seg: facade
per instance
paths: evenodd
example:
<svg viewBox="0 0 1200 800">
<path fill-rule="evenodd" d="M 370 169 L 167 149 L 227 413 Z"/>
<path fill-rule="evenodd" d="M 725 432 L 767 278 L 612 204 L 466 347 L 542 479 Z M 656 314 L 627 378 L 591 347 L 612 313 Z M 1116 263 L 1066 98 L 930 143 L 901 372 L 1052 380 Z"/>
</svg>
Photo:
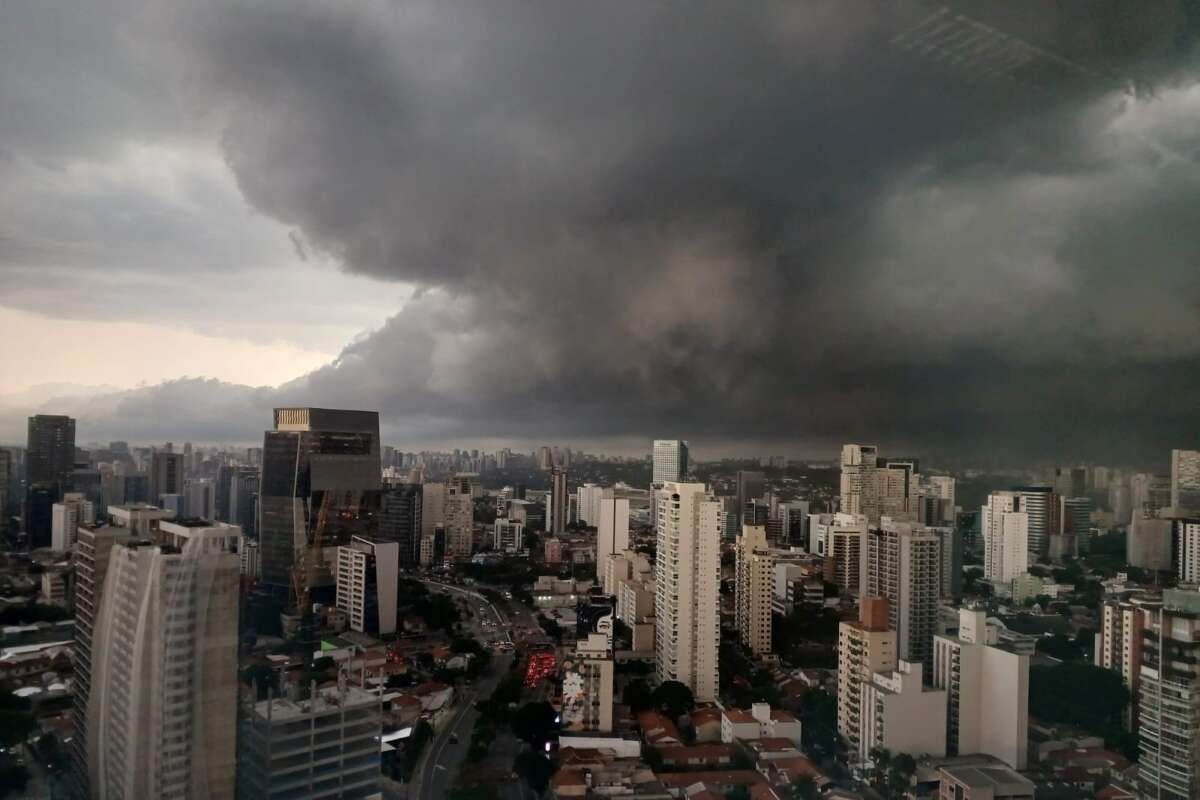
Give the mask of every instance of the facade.
<svg viewBox="0 0 1200 800">
<path fill-rule="evenodd" d="M 51 549 L 60 552 L 71 551 L 76 541 L 79 525 L 92 525 L 95 521 L 95 509 L 94 504 L 86 500 L 81 493 L 68 492 L 63 497 L 62 502 L 53 504 L 51 515 Z"/>
<path fill-rule="evenodd" d="M 1171 471 L 1170 475 L 1171 507 L 1184 513 L 1200 515 L 1200 451 L 1174 449 L 1171 453 Z"/>
<path fill-rule="evenodd" d="M 568 664 L 564 664 L 562 715 L 563 730 L 574 732 L 596 732 L 611 733 L 613 729 L 613 699 L 614 665 L 608 636 L 602 633 L 590 633 L 577 643 L 575 658 Z"/>
<path fill-rule="evenodd" d="M 1028 745 L 1028 729 L 1029 655 L 1010 651 L 998 645 L 998 630 L 986 623 L 986 612 L 960 608 L 957 636 L 935 636 L 933 685 L 947 692 L 947 704 L 944 748 L 947 755 L 988 754 L 1019 770 L 1025 769 Z"/>
<path fill-rule="evenodd" d="M 162 495 L 184 495 L 184 466 L 183 455 L 178 453 L 157 451 L 151 455 L 151 466 L 149 474 L 150 503 L 158 504 Z"/>
<path fill-rule="evenodd" d="M 810 502 L 797 500 L 784 503 L 780 503 L 777 507 L 777 515 L 781 524 L 780 530 L 779 545 L 784 546 L 806 548 L 809 541 L 809 532 Z"/>
<path fill-rule="evenodd" d="M 274 410 L 274 429 L 264 433 L 262 476 L 259 499 L 259 534 L 263 582 L 270 586 L 289 587 L 297 551 L 308 547 L 327 494 L 331 495 L 322 542 L 327 549 L 347 544 L 353 535 L 374 535 L 381 501 L 381 474 L 379 450 L 379 424 L 377 412 L 305 408 L 279 408 Z M 333 575 L 323 570 L 315 578 L 316 586 L 333 586 Z"/>
<path fill-rule="evenodd" d="M 350 686 L 312 689 L 305 699 L 273 698 L 257 702 L 242 715 L 238 748 L 238 796 L 266 800 L 321 800 L 334 797 L 363 800 L 380 796 L 380 738 L 382 731 L 381 698 L 369 692 Z"/>
<path fill-rule="evenodd" d="M 1028 519 L 1028 562 L 1032 563 L 1049 554 L 1051 537 L 1060 530 L 1059 509 L 1059 499 L 1052 486 L 1026 486 L 1015 489 L 1021 498 L 1020 511 L 1024 512 Z M 1071 494 L 1084 494 L 1080 492 Z"/>
<path fill-rule="evenodd" d="M 984 572 L 987 580 L 1008 585 L 1016 577 L 1027 572 L 1031 559 L 1030 551 L 1029 516 L 1024 510 L 1022 494 L 1014 491 L 993 492 L 981 512 L 981 528 L 984 544 Z"/>
<path fill-rule="evenodd" d="M 871 681 L 876 673 L 894 670 L 898 664 L 896 631 L 889 629 L 888 600 L 876 597 L 863 597 L 860 603 L 860 619 L 856 622 L 840 622 L 839 627 L 838 654 L 837 725 L 838 731 L 847 740 L 850 752 L 857 753 L 861 744 L 869 734 L 864 728 L 864 711 L 862 707 L 862 684 Z"/>
<path fill-rule="evenodd" d="M 764 497 L 766 489 L 766 481 L 765 474 L 760 471 L 753 471 L 739 470 L 736 474 L 736 494 L 737 510 L 744 524 L 758 525 L 753 511 L 748 508 L 752 501 L 760 500 Z"/>
<path fill-rule="evenodd" d="M 351 630 L 374 635 L 393 635 L 397 629 L 397 603 L 399 583 L 399 554 L 400 546 L 398 542 L 355 535 L 348 545 L 338 547 L 336 607 L 347 613 Z"/>
<path fill-rule="evenodd" d="M 233 472 L 230 479 L 228 503 L 229 507 L 229 517 L 226 521 L 240 526 L 244 533 L 257 537 L 258 533 L 258 502 L 260 478 L 258 469 L 254 467 L 238 467 Z"/>
<path fill-rule="evenodd" d="M 557 467 L 551 471 L 551 487 L 547 495 L 546 526 L 547 531 L 553 535 L 558 535 L 565 532 L 568 521 L 568 507 L 567 474 L 565 470 Z"/>
<path fill-rule="evenodd" d="M 931 526 L 954 525 L 956 521 L 956 510 L 955 477 L 943 475 L 923 475 L 919 479 L 919 489 L 921 497 L 922 509 L 918 521 Z"/>
<path fill-rule="evenodd" d="M 927 528 L 932 532 L 939 536 L 941 540 L 940 552 L 941 560 L 941 597 L 957 601 L 962 595 L 963 557 L 963 542 L 962 535 L 956 527 L 949 526 Z"/>
<path fill-rule="evenodd" d="M 383 494 L 379 537 L 397 542 L 399 554 L 399 566 L 404 569 L 412 569 L 418 566 L 420 541 L 422 528 L 423 500 L 423 488 L 421 484 L 404 483 L 388 487 Z"/>
<path fill-rule="evenodd" d="M 1175 543 L 1175 563 L 1176 573 L 1180 581 L 1187 583 L 1200 583 L 1200 518 L 1178 518 L 1173 520 L 1173 539 Z"/>
<path fill-rule="evenodd" d="M 1163 800 L 1183 800 L 1200 796 L 1200 592 L 1176 589 L 1163 591 L 1163 605 L 1158 614 L 1158 623 L 1153 629 L 1145 631 L 1138 703 L 1139 788 L 1141 797 Z"/>
<path fill-rule="evenodd" d="M 889 627 L 897 632 L 897 653 L 899 658 L 912 662 L 920 661 L 931 670 L 933 637 L 936 630 L 942 579 L 940 546 L 941 537 L 923 527 L 910 523 L 885 521 L 881 529 L 871 531 L 868 537 L 868 578 L 867 593 L 874 597 L 884 597 L 888 599 Z"/>
<path fill-rule="evenodd" d="M 446 543 L 446 558 L 456 561 L 470 559 L 473 547 L 474 515 L 475 473 L 460 473 L 449 482 L 446 489 L 444 520 Z"/>
<path fill-rule="evenodd" d="M 832 575 L 842 594 L 860 595 L 867 586 L 868 552 L 867 542 L 868 522 L 866 515 L 858 514 L 839 513 L 815 515 L 810 519 L 810 551 L 833 563 Z"/>
<path fill-rule="evenodd" d="M 735 548 L 735 586 L 736 626 L 741 642 L 749 648 L 754 656 L 760 656 L 772 651 L 772 615 L 773 583 L 775 559 L 768 544 L 765 527 L 760 526 L 744 525 Z"/>
<path fill-rule="evenodd" d="M 1140 674 L 1143 656 L 1143 646 L 1146 630 L 1153 630 L 1162 605 L 1161 598 L 1147 595 L 1137 595 L 1128 598 L 1104 600 L 1100 608 L 1100 623 L 1094 643 L 1094 663 L 1098 666 L 1118 672 L 1130 691 L 1131 702 L 1127 724 L 1136 725 L 1136 716 L 1133 712 L 1140 689 Z"/>
<path fill-rule="evenodd" d="M 939 757 L 945 755 L 946 742 L 943 734 L 947 711 L 947 692 L 941 689 L 926 689 L 923 685 L 922 663 L 900 660 L 894 670 L 875 672 L 870 680 L 860 683 L 862 718 L 861 737 L 858 743 L 859 761 L 868 761 L 873 748 L 885 748 L 892 752 Z"/>
<path fill-rule="evenodd" d="M 521 522 L 497 518 L 493 524 L 493 535 L 494 539 L 493 546 L 496 551 L 504 553 L 514 553 L 520 551 L 524 545 L 524 526 Z"/>
<path fill-rule="evenodd" d="M 719 647 L 720 519 L 721 503 L 706 491 L 705 485 L 667 481 L 655 496 L 657 537 L 656 574 L 656 669 L 660 681 L 676 680 L 690 687 L 697 701 L 710 702 L 717 699 L 718 651 Z"/>
<path fill-rule="evenodd" d="M 1150 473 L 1134 473 L 1130 479 L 1132 509 L 1135 513 L 1140 510 L 1148 511 L 1153 514 L 1171 505 L 1171 479 L 1169 475 L 1157 475 Z"/>
<path fill-rule="evenodd" d="M 630 503 L 628 499 L 608 497 L 602 497 L 597 504 L 598 517 L 595 523 L 597 527 L 597 544 L 596 561 L 598 565 L 604 564 L 608 557 L 625 552 L 629 549 L 629 535 Z M 605 584 L 607 593 L 612 593 L 612 588 L 606 580 Z"/>
<path fill-rule="evenodd" d="M 12 454 L 10 450 L 0 448 L 0 532 L 7 532 L 10 506 L 10 488 L 14 482 L 14 467 Z"/>
<path fill-rule="evenodd" d="M 848 444 L 843 446 L 841 458 L 840 493 L 839 510 L 844 513 L 866 516 L 871 523 L 879 519 L 879 506 L 876 494 L 877 483 L 874 475 L 878 459 L 878 447 L 871 445 Z"/>
<path fill-rule="evenodd" d="M 163 522 L 160 528 L 166 543 L 159 545 L 128 539 L 112 550 L 94 636 L 107 645 L 93 651 L 87 732 L 89 775 L 94 798 L 232 798 L 235 789 L 239 567 L 235 548 L 240 532 L 235 526 Z"/>
<path fill-rule="evenodd" d="M 661 484 L 669 481 L 680 482 L 686 480 L 688 469 L 688 442 L 680 440 L 655 440 L 653 444 L 653 454 L 652 483 Z"/>
</svg>

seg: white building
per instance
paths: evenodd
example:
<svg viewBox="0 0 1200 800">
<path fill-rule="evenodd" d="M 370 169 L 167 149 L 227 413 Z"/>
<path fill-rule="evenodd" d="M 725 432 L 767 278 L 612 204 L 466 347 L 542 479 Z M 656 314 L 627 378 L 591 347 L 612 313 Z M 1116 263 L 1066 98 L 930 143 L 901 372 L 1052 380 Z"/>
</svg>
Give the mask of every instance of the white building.
<svg viewBox="0 0 1200 800">
<path fill-rule="evenodd" d="M 67 552 L 73 549 L 77 536 L 79 525 L 92 525 L 95 521 L 95 511 L 94 504 L 86 499 L 82 493 L 64 493 L 62 502 L 53 504 L 52 509 L 52 527 L 51 548 L 58 552 Z"/>
<path fill-rule="evenodd" d="M 1029 656 L 998 647 L 999 631 L 987 624 L 985 611 L 961 609 L 958 636 L 935 636 L 933 685 L 948 691 L 949 702 L 946 717 L 945 742 L 946 754 L 953 755 L 983 753 L 996 757 L 1019 771 L 1026 767 L 1028 740 Z"/>
<path fill-rule="evenodd" d="M 866 515 L 858 514 L 839 513 L 831 514 L 811 515 L 809 527 L 810 536 L 809 551 L 834 561 L 834 580 L 842 594 L 861 595 L 867 585 L 868 553 L 867 539 L 868 521 Z"/>
<path fill-rule="evenodd" d="M 656 664 L 659 681 L 674 680 L 689 686 L 698 702 L 716 701 L 718 680 L 720 557 L 720 512 L 723 505 L 706 491 L 705 485 L 667 481 L 656 494 L 657 549 L 656 554 Z"/>
<path fill-rule="evenodd" d="M 751 649 L 752 655 L 759 656 L 771 652 L 772 642 L 772 622 L 773 578 L 775 559 L 768 544 L 765 526 L 743 525 L 742 532 L 738 538 L 735 549 L 735 625 L 742 643 Z"/>
<path fill-rule="evenodd" d="M 232 798 L 235 791 L 239 567 L 235 550 L 240 531 L 235 525 L 161 523 L 164 545 L 127 540 L 113 548 L 94 635 L 107 646 L 94 650 L 88 712 L 87 739 L 91 795 L 102 800 L 113 798 Z"/>
<path fill-rule="evenodd" d="M 871 750 L 878 747 L 885 748 L 894 753 L 908 753 L 916 757 L 927 755 L 937 757 L 945 755 L 946 742 L 944 735 L 947 711 L 947 691 L 939 689 L 927 689 L 923 686 L 922 663 L 900 660 L 895 670 L 874 673 L 869 681 L 861 683 L 862 735 L 858 745 L 859 760 L 867 761 Z"/>
<path fill-rule="evenodd" d="M 1161 597 L 1146 595 L 1138 595 L 1122 599 L 1107 599 L 1100 605 L 1100 624 L 1094 642 L 1094 664 L 1119 673 L 1130 691 L 1131 703 L 1128 709 L 1127 724 L 1137 723 L 1133 712 L 1140 689 L 1140 673 L 1143 659 L 1144 633 L 1154 630 L 1162 604 Z"/>
<path fill-rule="evenodd" d="M 212 480 L 201 478 L 185 479 L 184 489 L 186 513 L 189 517 L 212 521 L 216 519 L 216 489 Z"/>
<path fill-rule="evenodd" d="M 379 540 L 364 536 L 354 536 L 348 545 L 338 547 L 336 583 L 336 607 L 348 614 L 350 629 L 358 632 L 382 635 L 394 634 L 397 629 L 397 604 L 399 581 L 399 542 Z"/>
<path fill-rule="evenodd" d="M 1175 449 L 1171 453 L 1171 505 L 1173 509 L 1182 510 L 1182 513 L 1200 514 L 1200 451 Z"/>
<path fill-rule="evenodd" d="M 781 710 L 773 710 L 768 703 L 754 703 L 749 711 L 737 709 L 723 709 L 721 717 L 721 741 L 727 744 L 737 741 L 753 741 L 764 738 L 785 738 L 791 740 L 796 747 L 801 747 L 801 722 L 791 713 Z"/>
<path fill-rule="evenodd" d="M 840 498 L 839 510 L 844 513 L 866 516 L 871 522 L 879 519 L 879 507 L 875 474 L 878 460 L 878 447 L 871 445 L 848 444 L 843 446 L 841 455 Z"/>
<path fill-rule="evenodd" d="M 661 484 L 669 481 L 680 482 L 686 479 L 688 467 L 688 442 L 680 440 L 655 440 L 653 444 L 653 458 L 652 483 Z"/>
<path fill-rule="evenodd" d="M 629 549 L 629 537 L 630 503 L 628 499 L 622 498 L 605 497 L 599 499 L 597 505 L 598 521 L 593 523 L 597 528 L 597 545 L 596 562 L 601 565 L 610 556 L 623 553 Z M 611 589 L 606 581 L 606 592 L 612 594 Z"/>
<path fill-rule="evenodd" d="M 524 525 L 520 522 L 497 517 L 493 525 L 494 549 L 499 552 L 508 553 L 515 553 L 523 549 L 524 539 Z"/>
<path fill-rule="evenodd" d="M 897 640 L 895 631 L 889 629 L 888 601 L 884 598 L 864 597 L 860 603 L 860 620 L 852 622 L 840 622 L 839 628 L 838 653 L 837 730 L 849 743 L 851 752 L 856 753 L 864 735 L 861 685 L 872 680 L 874 673 L 894 670 L 897 664 Z"/>
<path fill-rule="evenodd" d="M 993 492 L 981 510 L 981 529 L 984 546 L 984 568 L 985 578 L 995 583 L 1010 584 L 1014 578 L 1027 572 L 1030 564 L 1029 539 L 1029 518 L 1022 508 L 1022 494 L 1014 491 Z"/>
<path fill-rule="evenodd" d="M 1200 518 L 1181 518 L 1173 520 L 1173 536 L 1176 543 L 1177 576 L 1181 582 L 1190 583 L 1200 583 Z"/>
<path fill-rule="evenodd" d="M 576 489 L 577 515 L 577 520 L 593 527 L 600 526 L 600 506 L 602 499 L 613 498 L 613 489 L 602 487 L 593 483 L 585 483 Z"/>
</svg>

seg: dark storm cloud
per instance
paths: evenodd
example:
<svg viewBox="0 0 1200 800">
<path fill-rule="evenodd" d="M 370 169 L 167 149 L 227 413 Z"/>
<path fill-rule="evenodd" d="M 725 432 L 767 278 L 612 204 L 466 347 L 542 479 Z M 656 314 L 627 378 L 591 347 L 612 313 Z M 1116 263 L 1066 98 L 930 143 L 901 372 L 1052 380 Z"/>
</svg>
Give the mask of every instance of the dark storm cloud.
<svg viewBox="0 0 1200 800">
<path fill-rule="evenodd" d="M 1142 455 L 1186 440 L 1198 419 L 1173 397 L 1199 384 L 1198 169 L 1197 90 L 1177 61 L 1163 68 L 1157 27 L 1131 36 L 1127 52 L 1100 51 L 1082 32 L 1063 43 L 1052 36 L 1072 20 L 1048 18 L 1045 4 L 1010 3 L 1002 19 L 971 3 L 987 26 L 1011 25 L 1034 53 L 1063 53 L 1073 77 L 1057 84 L 1037 59 L 1021 73 L 984 79 L 972 64 L 934 52 L 923 57 L 894 45 L 896 35 L 926 20 L 936 5 L 823 0 L 794 3 L 562 3 L 500 1 L 484 3 L 204 3 L 162 9 L 132 28 L 204 126 L 216 127 L 242 192 L 255 208 L 302 232 L 304 245 L 340 260 L 349 270 L 425 288 L 380 330 L 348 346 L 335 363 L 255 400 L 377 407 L 403 439 L 654 436 L 828 445 L 846 437 L 883 438 L 899 447 L 941 452 L 986 447 L 1012 454 Z M 1170 78 L 1141 100 L 1113 91 L 1124 69 Z M 1159 27 L 1182 26 L 1170 2 L 1145 3 Z"/>
</svg>

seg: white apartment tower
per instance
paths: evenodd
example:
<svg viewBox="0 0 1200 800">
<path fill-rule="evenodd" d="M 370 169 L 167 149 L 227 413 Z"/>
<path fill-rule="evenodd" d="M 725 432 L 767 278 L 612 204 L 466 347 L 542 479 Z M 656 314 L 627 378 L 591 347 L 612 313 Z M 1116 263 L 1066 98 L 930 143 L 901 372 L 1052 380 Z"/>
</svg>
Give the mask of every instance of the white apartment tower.
<svg viewBox="0 0 1200 800">
<path fill-rule="evenodd" d="M 82 493 L 68 492 L 63 495 L 62 502 L 53 504 L 51 514 L 51 548 L 58 552 L 70 552 L 74 546 L 80 525 L 92 525 L 95 521 L 95 511 L 94 504 L 86 500 Z"/>
<path fill-rule="evenodd" d="M 1022 770 L 1026 767 L 1028 738 L 1029 655 L 1015 653 L 998 646 L 998 629 L 988 625 L 985 611 L 960 609 L 958 636 L 939 635 L 935 637 L 933 685 L 948 692 L 945 737 L 945 748 L 948 755 L 985 753 L 1000 759 L 1015 769 Z"/>
<path fill-rule="evenodd" d="M 602 566 L 607 558 L 624 552 L 629 549 L 629 535 L 630 503 L 628 499 L 622 498 L 605 497 L 600 499 L 597 505 L 598 516 L 596 522 L 591 523 L 597 525 L 597 541 L 596 564 Z M 612 593 L 606 589 L 606 593 Z"/>
<path fill-rule="evenodd" d="M 735 586 L 736 626 L 741 641 L 757 656 L 772 652 L 772 617 L 774 556 L 769 546 L 764 526 L 744 525 L 736 543 L 735 554 Z"/>
<path fill-rule="evenodd" d="M 871 596 L 888 598 L 889 627 L 897 633 L 898 657 L 907 661 L 924 663 L 928 670 L 932 665 L 932 644 L 936 628 L 941 589 L 941 536 L 921 526 L 884 519 L 883 528 L 871 531 L 868 537 L 868 583 L 866 593 Z"/>
<path fill-rule="evenodd" d="M 579 522 L 595 527 L 600 525 L 601 504 L 603 500 L 613 498 L 614 492 L 612 488 L 602 487 L 593 483 L 586 483 L 576 489 L 577 518 Z"/>
<path fill-rule="evenodd" d="M 350 628 L 354 631 L 379 635 L 395 634 L 397 627 L 397 602 L 399 582 L 399 542 L 374 539 L 367 536 L 353 536 L 349 544 L 338 548 L 336 583 L 336 607 L 347 613 Z"/>
<path fill-rule="evenodd" d="M 863 597 L 860 603 L 860 619 L 855 622 L 843 622 L 839 623 L 837 706 L 837 730 L 848 742 L 850 752 L 857 753 L 861 744 L 869 734 L 864 729 L 864 711 L 862 707 L 862 684 L 871 681 L 876 673 L 894 670 L 897 665 L 897 641 L 895 631 L 889 629 L 888 603 L 886 599 L 874 597 Z"/>
<path fill-rule="evenodd" d="M 1105 600 L 1100 607 L 1100 624 L 1094 643 L 1094 664 L 1119 673 L 1130 691 L 1131 703 L 1127 711 L 1126 725 L 1136 725 L 1136 716 L 1133 712 L 1140 689 L 1140 680 L 1145 632 L 1154 630 L 1162 602 L 1160 597 L 1148 595 L 1136 595 L 1131 597 Z"/>
<path fill-rule="evenodd" d="M 184 524 L 163 521 L 160 528 L 164 544 L 128 540 L 113 548 L 94 637 L 107 645 L 94 651 L 87 731 L 91 795 L 102 800 L 158 798 L 233 798 L 235 786 L 239 578 L 240 570 L 236 548 L 240 527 L 218 523 Z"/>
<path fill-rule="evenodd" d="M 984 546 L 984 576 L 990 581 L 1007 584 L 1017 577 L 1027 572 L 1030 563 L 1029 538 L 1029 517 L 1025 512 L 1021 493 L 1014 491 L 993 492 L 981 510 L 981 529 Z"/>
<path fill-rule="evenodd" d="M 669 481 L 680 482 L 686 479 L 688 467 L 688 442 L 680 440 L 655 440 L 653 444 L 653 456 L 652 483 L 661 484 Z"/>
<path fill-rule="evenodd" d="M 656 493 L 657 544 L 656 565 L 656 664 L 659 681 L 674 680 L 690 686 L 697 701 L 710 702 L 717 700 L 718 651 L 719 647 L 720 521 L 721 503 L 706 491 L 705 485 L 667 481 Z"/>
<path fill-rule="evenodd" d="M 841 456 L 840 493 L 840 503 L 839 510 L 844 513 L 866 515 L 870 521 L 878 520 L 879 512 L 875 474 L 878 457 L 878 447 L 871 445 L 848 444 L 843 446 Z"/>
</svg>

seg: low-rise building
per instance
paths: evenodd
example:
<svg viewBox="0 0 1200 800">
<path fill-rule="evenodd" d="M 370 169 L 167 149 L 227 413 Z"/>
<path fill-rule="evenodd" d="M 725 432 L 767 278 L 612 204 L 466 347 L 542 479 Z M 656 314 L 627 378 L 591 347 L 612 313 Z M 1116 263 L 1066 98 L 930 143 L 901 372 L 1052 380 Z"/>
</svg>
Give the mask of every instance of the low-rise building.
<svg viewBox="0 0 1200 800">
<path fill-rule="evenodd" d="M 871 681 L 861 684 L 862 727 L 858 753 L 860 760 L 867 761 L 873 748 L 882 747 L 894 753 L 902 752 L 917 755 L 944 756 L 946 744 L 945 735 L 947 696 L 946 690 L 927 689 L 923 686 L 922 663 L 901 660 L 894 671 L 875 673 Z"/>
<path fill-rule="evenodd" d="M 721 741 L 728 743 L 740 740 L 755 740 L 765 738 L 785 738 L 799 746 L 801 741 L 801 722 L 788 711 L 774 710 L 767 703 L 754 703 L 749 711 L 737 709 L 724 709 L 722 716 Z"/>
</svg>

